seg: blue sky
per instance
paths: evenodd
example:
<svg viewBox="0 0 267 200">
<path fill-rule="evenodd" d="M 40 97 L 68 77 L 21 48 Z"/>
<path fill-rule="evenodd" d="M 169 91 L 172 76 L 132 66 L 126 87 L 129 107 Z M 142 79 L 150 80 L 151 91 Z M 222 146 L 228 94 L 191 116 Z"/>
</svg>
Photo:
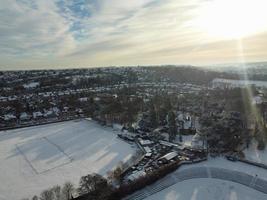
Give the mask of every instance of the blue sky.
<svg viewBox="0 0 267 200">
<path fill-rule="evenodd" d="M 249 22 L 235 31 L 235 24 L 231 27 L 225 24 L 229 24 L 226 17 L 217 16 L 216 21 L 210 21 L 211 16 L 216 15 L 216 4 L 227 9 L 232 6 L 229 0 L 228 3 L 219 4 L 219 0 L 94 0 L 0 0 L 0 69 L 26 69 L 35 68 L 82 67 L 120 65 L 177 64 L 202 64 L 245 61 L 260 61 L 267 60 L 267 26 L 265 22 L 259 19 L 267 16 L 258 14 L 253 17 L 245 20 Z M 260 7 L 251 7 L 253 0 L 244 0 L 242 2 L 248 2 L 247 7 L 252 10 L 250 14 L 261 13 Z M 265 0 L 256 0 L 259 4 L 262 8 Z M 242 34 L 242 40 L 231 37 Z M 244 16 L 240 16 L 236 23 L 240 23 Z M 224 31 L 226 29 L 234 29 L 231 33 Z M 219 30 L 223 35 L 218 34 L 215 30 Z M 251 33 L 250 29 L 257 30 Z M 242 45 L 242 53 L 239 46 Z M 210 6 L 215 13 L 211 12 Z M 206 12 L 211 14 L 206 16 Z M 233 10 L 235 12 L 237 5 Z"/>
</svg>

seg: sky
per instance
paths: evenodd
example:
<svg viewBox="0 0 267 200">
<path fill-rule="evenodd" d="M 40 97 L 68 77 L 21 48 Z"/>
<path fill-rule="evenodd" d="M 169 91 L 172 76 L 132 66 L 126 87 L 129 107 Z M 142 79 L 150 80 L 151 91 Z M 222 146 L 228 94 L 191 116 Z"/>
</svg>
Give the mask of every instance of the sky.
<svg viewBox="0 0 267 200">
<path fill-rule="evenodd" d="M 203 65 L 221 63 L 267 61 L 267 14 L 266 10 L 267 0 L 126 0 L 0 0 L 0 70 L 21 69 L 37 69 L 116 66 L 158 65 L 171 64 L 180 64 Z"/>
</svg>

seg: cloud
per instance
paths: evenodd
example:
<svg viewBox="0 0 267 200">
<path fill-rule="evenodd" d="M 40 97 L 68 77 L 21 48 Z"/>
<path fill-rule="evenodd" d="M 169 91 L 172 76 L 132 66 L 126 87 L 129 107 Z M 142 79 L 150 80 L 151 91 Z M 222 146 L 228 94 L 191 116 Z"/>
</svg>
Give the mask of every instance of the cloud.
<svg viewBox="0 0 267 200">
<path fill-rule="evenodd" d="M 73 36 L 68 32 L 70 23 L 57 13 L 57 8 L 53 2 L 48 0 L 28 1 L 21 1 L 12 1 L 1 3 L 0 18 L 0 42 L 1 54 L 5 56 L 26 57 L 44 57 L 59 53 L 59 48 L 71 49 L 74 45 Z"/>
<path fill-rule="evenodd" d="M 197 60 L 201 62 L 212 61 L 222 52 L 229 56 L 236 44 L 236 41 L 223 41 L 212 39 L 199 30 L 192 27 L 192 21 L 198 14 L 198 9 L 209 0 L 126 0 L 77 0 L 73 1 L 59 0 L 0 0 L 0 56 L 2 68 L 9 66 L 14 68 L 30 66 L 35 67 L 49 67 L 58 66 L 67 67 L 121 65 L 177 63 L 190 63 Z M 262 52 L 266 47 L 259 45 L 265 40 L 267 33 L 259 37 L 251 37 L 245 44 L 245 53 L 255 59 L 258 55 L 263 58 Z"/>
</svg>

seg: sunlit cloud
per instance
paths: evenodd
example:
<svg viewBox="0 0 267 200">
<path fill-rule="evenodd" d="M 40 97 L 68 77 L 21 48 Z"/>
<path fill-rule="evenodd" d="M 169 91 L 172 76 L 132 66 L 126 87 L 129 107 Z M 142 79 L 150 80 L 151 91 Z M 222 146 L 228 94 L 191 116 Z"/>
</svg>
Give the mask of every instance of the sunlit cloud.
<svg viewBox="0 0 267 200">
<path fill-rule="evenodd" d="M 227 0 L 194 0 L 190 1 L 184 0 L 129 0 L 125 1 L 119 0 L 77 0 L 73 1 L 59 0 L 0 0 L 0 66 L 3 70 L 8 67 L 15 69 L 29 67 L 45 68 L 62 67 L 75 67 L 121 65 L 173 64 L 194 64 L 228 62 L 238 61 L 238 49 L 236 37 L 243 36 L 243 52 L 247 61 L 267 60 L 266 50 L 267 36 L 267 27 L 265 21 L 257 18 L 266 15 L 257 6 L 251 7 L 254 12 L 260 11 L 256 15 L 249 12 L 247 20 L 254 22 L 252 27 L 243 26 L 231 33 L 229 25 L 225 24 L 220 15 L 214 17 L 215 21 L 211 23 L 210 19 L 222 1 L 225 7 L 219 12 L 228 15 L 222 10 L 228 7 L 234 12 L 238 4 L 253 5 L 254 0 L 233 0 L 234 4 Z M 243 8 L 240 17 L 245 16 L 246 12 Z M 216 37 L 211 36 L 215 27 Z M 216 20 L 221 24 L 214 27 Z M 203 14 L 203 10 L 209 10 Z M 256 0 L 263 3 L 263 0 Z M 214 6 L 215 11 L 211 10 Z"/>
</svg>

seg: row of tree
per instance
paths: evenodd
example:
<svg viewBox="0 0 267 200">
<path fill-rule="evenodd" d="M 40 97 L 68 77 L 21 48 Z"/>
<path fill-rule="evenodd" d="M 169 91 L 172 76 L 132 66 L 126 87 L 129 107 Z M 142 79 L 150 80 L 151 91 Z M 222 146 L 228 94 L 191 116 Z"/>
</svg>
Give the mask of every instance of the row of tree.
<svg viewBox="0 0 267 200">
<path fill-rule="evenodd" d="M 31 198 L 31 200 L 69 200 L 73 198 L 72 194 L 73 195 L 75 191 L 75 189 L 74 185 L 70 182 L 66 182 L 62 187 L 58 185 L 57 185 L 53 187 L 45 190 L 38 196 L 36 196 L 36 195 Z M 29 198 L 25 198 L 21 200 L 30 200 Z"/>
</svg>

